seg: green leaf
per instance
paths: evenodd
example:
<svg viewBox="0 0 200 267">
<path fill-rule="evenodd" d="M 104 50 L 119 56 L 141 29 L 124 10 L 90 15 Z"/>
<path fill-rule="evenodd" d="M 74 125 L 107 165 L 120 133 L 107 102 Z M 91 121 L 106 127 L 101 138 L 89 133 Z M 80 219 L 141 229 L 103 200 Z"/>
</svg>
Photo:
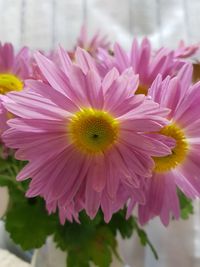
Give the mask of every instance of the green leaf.
<svg viewBox="0 0 200 267">
<path fill-rule="evenodd" d="M 10 187 L 14 186 L 14 184 L 13 180 L 10 179 L 10 176 L 2 175 L 0 175 L 0 186 L 3 187 L 5 186 Z"/>
<path fill-rule="evenodd" d="M 25 164 L 25 162 L 19 161 L 10 156 L 6 159 L 4 159 L 0 158 L 0 186 L 7 186 L 9 190 L 15 189 L 15 191 L 17 190 L 25 192 L 27 190 L 29 181 L 22 182 L 20 183 L 16 181 L 16 177 L 17 175 Z"/>
<path fill-rule="evenodd" d="M 114 214 L 111 220 L 108 225 L 111 230 L 116 236 L 118 230 L 123 238 L 130 238 L 132 235 L 135 228 L 135 224 L 134 219 L 133 217 L 130 217 L 127 221 L 126 216 L 126 210 L 124 209 Z"/>
<path fill-rule="evenodd" d="M 39 248 L 45 243 L 47 236 L 51 235 L 54 231 L 56 226 L 57 221 L 54 215 L 49 216 L 45 208 L 44 202 L 41 198 L 30 199 L 26 199 L 21 192 L 12 190 L 15 194 L 14 201 L 12 198 L 12 201 L 8 211 L 7 211 L 5 223 L 6 229 L 10 234 L 10 237 L 25 250 L 28 250 L 34 248 Z"/>
<path fill-rule="evenodd" d="M 53 233 L 58 222 L 56 215 L 52 216 L 53 215 L 49 216 L 46 210 L 44 201 L 40 198 L 35 198 L 29 199 L 25 197 L 25 193 L 28 187 L 29 182 L 28 180 L 20 183 L 16 181 L 16 176 L 25 164 L 25 162 L 19 161 L 10 156 L 6 160 L 0 159 L 0 186 L 7 186 L 9 190 L 9 194 L 10 196 L 8 209 L 4 218 L 6 230 L 10 233 L 10 237 L 12 238 L 14 242 L 20 245 L 24 250 L 28 250 L 34 248 L 39 248 L 45 243 L 47 236 L 53 234 Z"/>
<path fill-rule="evenodd" d="M 105 267 L 109 267 L 112 261 L 112 252 L 113 248 L 116 248 L 117 244 L 115 237 L 109 229 L 109 228 L 105 226 L 98 228 L 95 234 L 95 236 L 93 240 L 91 240 L 90 250 L 91 256 L 92 261 L 97 265 L 95 266 Z"/>
<path fill-rule="evenodd" d="M 137 232 L 140 239 L 141 244 L 144 246 L 148 245 L 150 248 L 155 258 L 158 259 L 158 255 L 154 247 L 148 238 L 148 237 L 145 231 L 138 227 Z"/>
<path fill-rule="evenodd" d="M 81 224 L 79 224 L 66 222 L 64 226 L 59 226 L 56 231 L 54 239 L 58 246 L 65 251 L 68 251 L 67 266 L 70 267 L 75 267 L 88 266 L 87 264 L 91 261 L 100 267 L 109 267 L 112 260 L 112 255 L 115 254 L 118 259 L 121 260 L 116 250 L 117 246 L 116 236 L 118 231 L 119 231 L 123 238 L 130 238 L 135 230 L 138 235 L 141 243 L 144 246 L 148 245 L 152 251 L 156 259 L 158 259 L 158 256 L 145 231 L 138 226 L 136 218 L 132 216 L 127 221 L 125 218 L 126 210 L 123 210 L 115 214 L 114 214 L 109 224 L 104 223 L 102 212 L 99 212 L 95 219 L 92 222 L 85 213 L 81 213 L 80 218 Z"/>
<path fill-rule="evenodd" d="M 80 245 L 83 246 L 85 246 L 90 238 L 93 236 L 93 233 L 95 230 L 94 226 L 90 225 L 74 223 L 66 222 L 64 226 L 60 225 L 57 228 L 54 236 L 54 240 L 55 240 L 59 248 L 60 248 L 65 251 L 67 249 L 80 247 Z"/>
<path fill-rule="evenodd" d="M 84 254 L 84 250 L 69 250 L 68 252 L 66 266 L 69 267 L 90 267 L 89 260 L 87 256 L 85 255 Z"/>
<path fill-rule="evenodd" d="M 194 213 L 192 202 L 193 201 L 189 199 L 180 191 L 178 191 L 179 200 L 181 212 L 181 218 L 185 220 L 189 218 L 190 215 Z"/>
<path fill-rule="evenodd" d="M 157 258 L 158 260 L 158 255 L 154 247 L 150 241 L 148 237 L 148 236 L 144 230 L 139 227 L 137 223 L 137 219 L 135 218 L 134 217 L 134 222 L 135 228 L 137 232 L 139 238 L 142 245 L 144 246 L 148 245 L 150 248 L 156 260 Z"/>
<path fill-rule="evenodd" d="M 81 266 L 89 267 L 89 262 L 92 262 L 96 264 L 96 266 L 103 267 L 109 267 L 112 260 L 112 252 L 116 254 L 116 250 L 117 242 L 115 236 L 108 226 L 103 220 L 102 214 L 99 212 L 94 220 L 90 220 L 85 213 L 80 213 L 80 218 L 81 224 L 76 223 L 72 223 L 66 222 L 64 226 L 58 226 L 54 235 L 54 239 L 57 244 L 57 246 L 68 253 L 67 262 L 67 267 L 83 267 Z"/>
</svg>

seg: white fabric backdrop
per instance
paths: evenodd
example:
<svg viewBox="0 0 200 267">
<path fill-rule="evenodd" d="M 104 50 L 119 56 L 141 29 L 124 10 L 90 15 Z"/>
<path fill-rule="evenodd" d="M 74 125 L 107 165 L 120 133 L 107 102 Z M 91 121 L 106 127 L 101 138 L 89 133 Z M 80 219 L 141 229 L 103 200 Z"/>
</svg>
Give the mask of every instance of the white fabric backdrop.
<svg viewBox="0 0 200 267">
<path fill-rule="evenodd" d="M 142 36 L 147 35 L 152 41 L 156 48 L 162 44 L 171 46 L 175 46 L 180 38 L 188 42 L 196 42 L 200 40 L 200 33 L 199 29 L 200 21 L 200 0 L 0 0 L 0 39 L 3 41 L 10 41 L 19 46 L 23 44 L 29 45 L 33 48 L 49 49 L 55 46 L 55 44 L 60 43 L 68 47 L 72 46 L 79 32 L 81 24 L 85 20 L 91 33 L 99 28 L 110 36 L 110 39 L 120 41 L 126 48 L 130 45 L 133 35 Z"/>
</svg>

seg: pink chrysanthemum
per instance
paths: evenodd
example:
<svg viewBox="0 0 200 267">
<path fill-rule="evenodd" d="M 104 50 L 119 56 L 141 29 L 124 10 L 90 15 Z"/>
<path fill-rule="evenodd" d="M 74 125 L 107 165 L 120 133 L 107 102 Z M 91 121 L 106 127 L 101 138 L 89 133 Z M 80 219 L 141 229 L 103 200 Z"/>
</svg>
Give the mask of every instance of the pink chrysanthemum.
<svg viewBox="0 0 200 267">
<path fill-rule="evenodd" d="M 68 53 L 73 60 L 74 58 L 75 52 L 77 47 L 83 48 L 84 49 L 94 57 L 96 57 L 98 53 L 98 50 L 101 49 L 108 51 L 110 48 L 110 43 L 107 38 L 107 36 L 103 36 L 99 33 L 101 32 L 96 32 L 92 38 L 90 39 L 88 36 L 87 28 L 84 24 L 81 28 L 80 34 L 78 38 L 77 43 L 73 51 Z"/>
<path fill-rule="evenodd" d="M 23 47 L 15 56 L 13 45 L 9 43 L 5 43 L 4 45 L 0 44 L 0 75 L 3 74 L 9 74 L 14 75 L 19 79 L 23 81 L 25 79 L 30 76 L 29 55 L 29 50 L 27 47 Z M 2 86 L 0 83 L 0 87 Z"/>
<path fill-rule="evenodd" d="M 115 44 L 113 53 L 113 57 L 101 49 L 99 57 L 101 64 L 98 66 L 100 74 L 101 73 L 103 77 L 107 71 L 115 66 L 121 74 L 126 68 L 132 67 L 135 74 L 139 74 L 139 85 L 136 94 L 147 94 L 148 90 L 152 84 L 158 74 L 161 74 L 164 78 L 168 75 L 174 75 L 177 71 L 178 65 L 174 56 L 174 52 L 168 49 L 164 48 L 160 49 L 156 54 L 152 49 L 149 41 L 146 37 L 139 46 L 137 39 L 133 41 L 132 47 L 130 53 L 128 53 L 122 49 L 122 48 L 119 44 Z"/>
<path fill-rule="evenodd" d="M 3 135 L 7 146 L 17 149 L 16 157 L 21 160 L 29 160 L 28 164 L 17 176 L 17 180 L 32 179 L 27 195 L 29 197 L 40 195 L 44 197 L 50 210 L 54 211 L 56 206 L 63 210 L 71 209 L 73 216 L 79 209 L 84 209 L 92 219 L 101 206 L 107 222 L 111 218 L 112 212 L 110 203 L 121 203 L 119 191 L 121 185 L 132 190 L 139 190 L 141 181 L 140 176 L 145 177 L 151 176 L 151 172 L 154 167 L 154 163 L 151 157 L 165 156 L 171 152 L 167 144 L 163 144 L 167 137 L 155 133 L 153 137 L 146 135 L 146 131 L 157 132 L 169 122 L 164 117 L 169 113 L 168 109 L 162 108 L 144 95 L 133 95 L 138 86 L 138 80 L 130 68 L 120 75 L 116 69 L 109 71 L 103 80 L 95 70 L 95 64 L 91 56 L 85 50 L 77 49 L 76 56 L 76 64 L 71 62 L 64 50 L 60 49 L 59 53 L 62 64 L 62 69 L 37 52 L 36 59 L 38 64 L 49 85 L 39 81 L 27 81 L 27 86 L 31 88 L 31 91 L 15 92 L 9 93 L 4 103 L 5 107 L 19 118 L 11 119 L 8 123 L 10 127 Z M 137 192 L 134 196 L 137 201 L 142 200 Z M 66 217 L 70 217 L 70 213 Z"/>
<path fill-rule="evenodd" d="M 29 57 L 29 52 L 28 48 L 24 47 L 15 55 L 13 46 L 9 43 L 5 43 L 4 45 L 0 44 L 0 136 L 7 127 L 6 121 L 11 115 L 7 113 L 7 112 L 1 103 L 1 95 L 5 95 L 9 92 L 14 91 L 20 91 L 23 89 L 24 85 L 24 79 L 28 78 L 30 74 Z"/>
<path fill-rule="evenodd" d="M 139 205 L 139 219 L 141 223 L 145 223 L 152 217 L 158 215 L 165 226 L 169 223 L 170 216 L 173 215 L 177 220 L 180 216 L 179 202 L 177 192 L 177 187 L 189 198 L 193 199 L 200 196 L 200 140 L 199 136 L 200 122 L 199 110 L 200 96 L 200 83 L 191 86 L 192 72 L 192 66 L 187 63 L 181 70 L 178 76 L 172 79 L 168 76 L 163 82 L 160 75 L 156 80 L 150 89 L 149 94 L 155 102 L 160 103 L 161 107 L 166 107 L 171 109 L 171 113 L 167 116 L 171 123 L 161 130 L 160 133 L 166 136 L 174 138 L 176 141 L 176 145 L 172 150 L 172 154 L 164 157 L 154 157 L 155 165 L 152 177 L 147 179 L 144 185 L 144 191 L 146 195 L 146 205 Z"/>
</svg>

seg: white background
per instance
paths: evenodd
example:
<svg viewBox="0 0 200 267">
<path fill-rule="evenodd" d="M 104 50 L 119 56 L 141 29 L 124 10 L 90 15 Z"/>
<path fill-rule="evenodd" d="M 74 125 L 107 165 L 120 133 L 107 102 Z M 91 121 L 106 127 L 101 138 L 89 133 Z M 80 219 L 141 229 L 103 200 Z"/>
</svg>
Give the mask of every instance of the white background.
<svg viewBox="0 0 200 267">
<path fill-rule="evenodd" d="M 90 32 L 93 33 L 96 29 L 100 29 L 109 35 L 111 40 L 117 40 L 126 47 L 130 45 L 133 35 L 140 37 L 147 35 L 152 41 L 155 47 L 159 47 L 161 45 L 176 46 L 179 40 L 182 39 L 188 42 L 198 42 L 200 39 L 200 33 L 199 29 L 200 21 L 200 0 L 0 0 L 0 39 L 3 41 L 11 41 L 18 47 L 25 44 L 33 48 L 52 49 L 58 42 L 68 48 L 73 45 L 78 34 L 83 21 L 86 21 Z"/>
</svg>

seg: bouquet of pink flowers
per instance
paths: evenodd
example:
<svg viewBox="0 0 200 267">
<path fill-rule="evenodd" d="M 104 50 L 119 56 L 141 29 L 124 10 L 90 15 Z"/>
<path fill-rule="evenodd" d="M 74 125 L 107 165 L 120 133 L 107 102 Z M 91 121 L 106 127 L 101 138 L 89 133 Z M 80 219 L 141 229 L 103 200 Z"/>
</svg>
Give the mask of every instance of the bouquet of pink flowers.
<svg viewBox="0 0 200 267">
<path fill-rule="evenodd" d="M 191 201 L 200 196 L 200 84 L 198 80 L 198 59 L 199 45 L 185 46 L 183 42 L 174 50 L 163 47 L 156 51 L 152 50 L 149 39 L 143 39 L 140 44 L 135 38 L 130 51 L 124 51 L 120 44 L 115 44 L 114 49 L 108 41 L 98 33 L 89 41 L 84 27 L 73 51 L 67 51 L 62 47 L 50 52 L 32 52 L 27 48 L 23 48 L 16 55 L 11 44 L 0 45 L 0 125 L 1 151 L 0 186 L 8 186 L 10 194 L 10 204 L 4 217 L 7 229 L 14 241 L 26 249 L 37 248 L 43 245 L 48 235 L 54 235 L 54 240 L 60 248 L 68 252 L 67 267 L 87 267 L 92 260 L 99 267 L 109 267 L 112 251 L 116 253 L 116 234 L 118 230 L 124 238 L 132 235 L 133 230 L 137 231 L 143 245 L 148 244 L 157 255 L 141 226 L 158 215 L 162 223 L 167 226 L 171 219 L 187 218 L 192 211 Z"/>
</svg>

